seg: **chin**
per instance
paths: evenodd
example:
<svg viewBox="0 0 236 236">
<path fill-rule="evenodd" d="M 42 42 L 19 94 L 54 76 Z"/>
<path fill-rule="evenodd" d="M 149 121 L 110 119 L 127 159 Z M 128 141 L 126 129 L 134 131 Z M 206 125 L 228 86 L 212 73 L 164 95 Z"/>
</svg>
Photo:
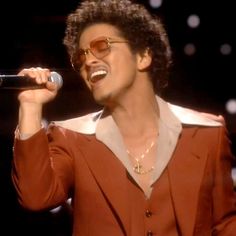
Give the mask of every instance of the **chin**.
<svg viewBox="0 0 236 236">
<path fill-rule="evenodd" d="M 110 93 L 103 94 L 99 94 L 93 93 L 93 97 L 96 103 L 100 104 L 98 105 L 102 105 L 104 106 L 110 103 L 111 99 L 111 97 L 112 97 Z"/>
<path fill-rule="evenodd" d="M 95 102 L 101 105 L 105 105 L 108 98 L 107 99 L 107 95 L 102 94 L 104 95 L 98 94 L 93 94 L 93 99 L 94 97 Z"/>
</svg>

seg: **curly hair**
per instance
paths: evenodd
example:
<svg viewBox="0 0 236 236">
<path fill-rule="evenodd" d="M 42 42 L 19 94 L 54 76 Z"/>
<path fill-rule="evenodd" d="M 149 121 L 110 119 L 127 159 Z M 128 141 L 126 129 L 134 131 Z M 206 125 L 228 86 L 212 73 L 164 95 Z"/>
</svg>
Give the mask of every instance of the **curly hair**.
<svg viewBox="0 0 236 236">
<path fill-rule="evenodd" d="M 107 23 L 117 28 L 123 37 L 129 41 L 129 44 L 132 51 L 141 53 L 148 49 L 152 57 L 152 62 L 149 68 L 149 74 L 152 80 L 155 89 L 160 92 L 163 88 L 167 86 L 168 82 L 169 69 L 171 64 L 171 50 L 168 37 L 160 18 L 155 15 L 151 15 L 143 5 L 135 3 L 129 0 L 84 0 L 73 13 L 69 14 L 67 21 L 67 25 L 63 42 L 67 49 L 68 54 L 72 58 L 76 54 L 79 38 L 85 28 L 96 23 Z"/>
</svg>

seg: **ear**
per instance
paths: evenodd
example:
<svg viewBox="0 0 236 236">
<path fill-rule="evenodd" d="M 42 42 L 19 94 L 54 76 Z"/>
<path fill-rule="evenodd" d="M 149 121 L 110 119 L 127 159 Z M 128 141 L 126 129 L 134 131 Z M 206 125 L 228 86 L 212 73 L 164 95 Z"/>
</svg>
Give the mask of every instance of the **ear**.
<svg viewBox="0 0 236 236">
<path fill-rule="evenodd" d="M 138 54 L 138 68 L 140 71 L 144 71 L 150 66 L 152 61 L 152 57 L 149 49 L 148 48 L 143 52 Z"/>
</svg>

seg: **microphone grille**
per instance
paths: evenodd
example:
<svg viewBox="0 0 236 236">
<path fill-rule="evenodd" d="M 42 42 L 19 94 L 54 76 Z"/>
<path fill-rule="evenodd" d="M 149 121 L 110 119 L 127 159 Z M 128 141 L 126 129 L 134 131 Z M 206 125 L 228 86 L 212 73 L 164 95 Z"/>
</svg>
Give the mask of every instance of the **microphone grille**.
<svg viewBox="0 0 236 236">
<path fill-rule="evenodd" d="M 59 90 L 61 88 L 63 84 L 63 80 L 61 75 L 58 73 L 54 71 L 51 72 L 50 82 L 56 83 L 58 87 Z"/>
</svg>

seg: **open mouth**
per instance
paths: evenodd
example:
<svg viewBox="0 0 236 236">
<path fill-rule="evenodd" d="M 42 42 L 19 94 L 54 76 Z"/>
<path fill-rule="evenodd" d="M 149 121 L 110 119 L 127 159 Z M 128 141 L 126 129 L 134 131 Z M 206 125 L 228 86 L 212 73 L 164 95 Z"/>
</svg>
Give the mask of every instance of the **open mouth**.
<svg viewBox="0 0 236 236">
<path fill-rule="evenodd" d="M 96 71 L 92 73 L 91 74 L 89 80 L 94 83 L 102 79 L 107 75 L 107 71 L 103 70 L 100 70 Z"/>
</svg>

